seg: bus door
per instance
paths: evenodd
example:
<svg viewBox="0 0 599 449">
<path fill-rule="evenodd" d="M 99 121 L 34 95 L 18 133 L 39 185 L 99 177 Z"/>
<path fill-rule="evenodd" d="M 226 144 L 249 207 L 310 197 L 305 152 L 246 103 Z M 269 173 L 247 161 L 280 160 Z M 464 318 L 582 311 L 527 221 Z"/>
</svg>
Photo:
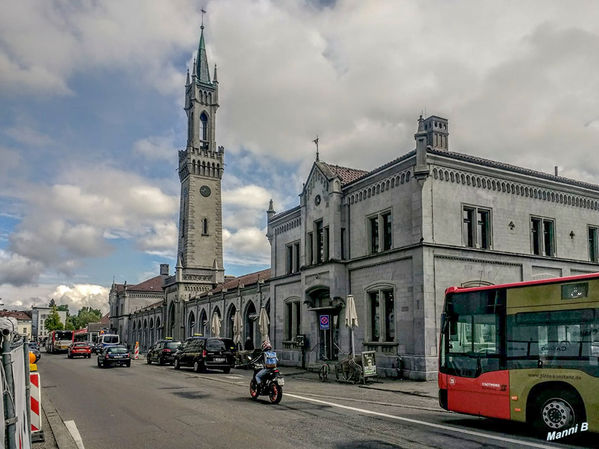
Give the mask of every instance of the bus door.
<svg viewBox="0 0 599 449">
<path fill-rule="evenodd" d="M 506 419 L 510 419 L 509 386 L 509 373 L 505 367 L 505 355 L 502 346 L 503 319 L 500 313 L 485 313 L 485 306 L 476 311 L 476 298 L 470 298 L 474 300 L 467 305 L 467 310 L 457 310 L 447 315 L 444 325 L 442 348 L 442 357 L 445 361 L 444 373 L 447 392 L 447 402 L 450 410 L 465 413 Z"/>
</svg>

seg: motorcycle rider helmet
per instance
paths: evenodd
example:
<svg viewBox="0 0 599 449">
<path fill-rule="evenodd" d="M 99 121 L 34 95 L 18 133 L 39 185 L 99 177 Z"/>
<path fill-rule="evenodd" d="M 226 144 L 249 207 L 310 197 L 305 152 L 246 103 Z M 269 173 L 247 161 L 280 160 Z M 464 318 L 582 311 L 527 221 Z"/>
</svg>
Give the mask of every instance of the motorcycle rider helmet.
<svg viewBox="0 0 599 449">
<path fill-rule="evenodd" d="M 264 351 L 273 349 L 272 348 L 272 346 L 269 340 L 267 338 L 262 344 L 262 350 Z"/>
</svg>

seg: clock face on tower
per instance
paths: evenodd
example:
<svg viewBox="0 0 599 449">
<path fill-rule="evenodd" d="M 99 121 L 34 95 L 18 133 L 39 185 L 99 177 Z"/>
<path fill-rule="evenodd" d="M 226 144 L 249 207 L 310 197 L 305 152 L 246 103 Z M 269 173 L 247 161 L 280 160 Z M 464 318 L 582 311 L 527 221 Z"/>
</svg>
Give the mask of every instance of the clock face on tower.
<svg viewBox="0 0 599 449">
<path fill-rule="evenodd" d="M 211 193 L 211 190 L 209 186 L 205 185 L 203 185 L 202 187 L 201 185 L 200 191 L 201 195 L 205 197 L 209 197 Z"/>
</svg>

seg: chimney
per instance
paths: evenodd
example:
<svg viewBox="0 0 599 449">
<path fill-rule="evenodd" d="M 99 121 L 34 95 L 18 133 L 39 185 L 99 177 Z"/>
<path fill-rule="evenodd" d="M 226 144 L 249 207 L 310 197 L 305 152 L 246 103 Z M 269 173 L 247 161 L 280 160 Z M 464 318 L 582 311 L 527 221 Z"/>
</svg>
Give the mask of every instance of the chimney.
<svg viewBox="0 0 599 449">
<path fill-rule="evenodd" d="M 432 115 L 425 119 L 423 123 L 427 138 L 427 146 L 437 150 L 449 151 L 448 146 L 448 120 L 441 117 Z"/>
<path fill-rule="evenodd" d="M 163 276 L 168 276 L 169 274 L 169 264 L 160 264 L 160 275 Z"/>
</svg>

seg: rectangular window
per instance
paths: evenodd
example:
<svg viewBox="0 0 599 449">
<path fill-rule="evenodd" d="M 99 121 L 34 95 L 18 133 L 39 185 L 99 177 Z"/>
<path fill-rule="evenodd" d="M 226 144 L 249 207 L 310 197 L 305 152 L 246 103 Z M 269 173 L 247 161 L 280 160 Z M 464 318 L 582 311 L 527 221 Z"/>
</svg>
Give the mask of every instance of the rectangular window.
<svg viewBox="0 0 599 449">
<path fill-rule="evenodd" d="M 474 220 L 474 209 L 465 207 L 463 209 L 463 239 L 465 246 L 470 247 L 474 247 L 474 228 L 473 224 Z"/>
<path fill-rule="evenodd" d="M 311 232 L 307 234 L 306 251 L 306 264 L 310 266 L 313 262 L 313 235 Z"/>
<path fill-rule="evenodd" d="M 388 250 L 392 248 L 392 220 L 391 213 L 387 212 L 382 215 L 383 223 L 383 233 L 384 231 L 383 240 L 383 250 Z"/>
<path fill-rule="evenodd" d="M 380 335 L 380 321 L 379 310 L 380 312 L 378 291 L 369 293 L 370 301 L 371 341 L 375 342 L 379 341 Z"/>
<path fill-rule="evenodd" d="M 369 219 L 370 226 L 371 244 L 371 253 L 377 253 L 379 250 L 379 237 L 378 220 L 378 216 Z"/>
<path fill-rule="evenodd" d="M 295 313 L 295 333 L 292 337 L 294 338 L 297 335 L 301 334 L 301 304 L 299 301 L 294 303 Z"/>
<path fill-rule="evenodd" d="M 548 220 L 544 220 L 543 225 L 544 247 L 544 252 L 545 256 L 554 256 L 554 250 L 553 246 L 554 238 L 554 226 L 553 222 Z"/>
<path fill-rule="evenodd" d="M 329 259 L 329 244 L 330 246 L 329 239 L 329 228 L 328 226 L 324 228 L 323 245 L 323 261 L 328 261 Z"/>
<path fill-rule="evenodd" d="M 293 328 L 292 324 L 293 310 L 293 303 L 289 302 L 285 304 L 285 340 L 289 341 L 292 340 L 292 336 Z"/>
<path fill-rule="evenodd" d="M 598 262 L 598 228 L 592 227 L 588 227 L 588 238 L 589 256 L 589 260 L 593 262 Z"/>
<path fill-rule="evenodd" d="M 484 249 L 490 249 L 489 223 L 489 216 L 490 214 L 488 210 L 484 210 L 478 209 L 477 214 L 477 247 Z"/>
<path fill-rule="evenodd" d="M 291 245 L 286 245 L 286 274 L 291 274 L 293 271 L 293 246 Z"/>
<path fill-rule="evenodd" d="M 558 368 L 579 370 L 595 377 L 599 377 L 599 365 L 596 360 L 599 355 L 599 309 L 574 309 L 568 310 L 518 313 L 514 315 L 508 315 L 507 326 L 507 360 L 509 369 L 520 368 L 537 368 L 540 360 L 543 368 Z"/>
<path fill-rule="evenodd" d="M 345 228 L 341 228 L 341 259 L 344 260 L 346 259 L 345 248 L 345 236 L 346 232 Z"/>
<path fill-rule="evenodd" d="M 298 242 L 294 243 L 294 271 L 298 273 L 300 266 L 300 244 L 301 243 Z"/>
<path fill-rule="evenodd" d="M 316 263 L 321 263 L 324 259 L 324 231 L 323 224 L 322 220 L 320 220 L 315 222 L 316 244 Z"/>
<path fill-rule="evenodd" d="M 462 213 L 462 226 L 463 244 L 467 247 L 485 249 L 490 249 L 491 245 L 491 210 L 476 207 L 464 206 Z"/>
<path fill-rule="evenodd" d="M 531 232 L 532 248 L 533 254 L 551 257 L 555 256 L 555 244 L 554 229 L 555 225 L 553 220 L 536 217 L 531 217 Z"/>
<path fill-rule="evenodd" d="M 385 303 L 385 322 L 386 326 L 385 331 L 385 342 L 391 342 L 395 341 L 395 324 L 394 301 L 393 290 L 387 290 L 382 292 Z"/>
</svg>

